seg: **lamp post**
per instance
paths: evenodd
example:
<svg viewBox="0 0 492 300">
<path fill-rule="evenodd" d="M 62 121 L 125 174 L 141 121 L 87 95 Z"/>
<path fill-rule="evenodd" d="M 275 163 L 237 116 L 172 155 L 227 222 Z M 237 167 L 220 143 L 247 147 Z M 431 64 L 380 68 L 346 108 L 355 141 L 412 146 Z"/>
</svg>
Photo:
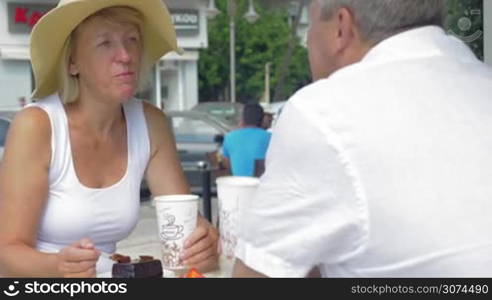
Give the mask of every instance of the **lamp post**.
<svg viewBox="0 0 492 300">
<path fill-rule="evenodd" d="M 236 64 L 235 41 L 235 20 L 237 9 L 236 0 L 228 0 L 229 27 L 230 29 L 230 99 L 231 103 L 236 103 Z"/>
<path fill-rule="evenodd" d="M 271 101 L 270 96 L 270 75 L 272 62 L 269 62 L 265 64 L 265 86 L 264 97 L 263 102 L 267 105 L 269 105 Z"/>
<path fill-rule="evenodd" d="M 206 12 L 207 18 L 211 19 L 215 18 L 219 13 L 220 15 L 220 11 L 216 8 L 215 4 L 215 0 L 209 0 L 209 4 Z"/>
<path fill-rule="evenodd" d="M 235 41 L 235 33 L 236 29 L 235 18 L 237 14 L 237 4 L 236 0 L 227 0 L 228 8 L 229 23 L 230 35 L 230 99 L 232 103 L 236 103 L 236 64 Z M 248 12 L 244 16 L 248 22 L 253 23 L 260 17 L 255 10 L 253 0 L 249 0 L 249 5 Z M 215 4 L 215 0 L 209 0 L 209 4 L 207 12 L 207 16 L 212 19 L 221 12 L 216 8 Z"/>
</svg>

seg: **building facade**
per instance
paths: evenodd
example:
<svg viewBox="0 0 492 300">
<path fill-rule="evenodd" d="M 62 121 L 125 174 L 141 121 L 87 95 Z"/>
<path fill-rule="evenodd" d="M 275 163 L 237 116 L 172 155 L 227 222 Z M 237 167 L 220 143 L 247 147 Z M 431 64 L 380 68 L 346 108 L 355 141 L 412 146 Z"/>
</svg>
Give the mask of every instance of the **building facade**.
<svg viewBox="0 0 492 300">
<path fill-rule="evenodd" d="M 199 49 L 208 47 L 208 38 L 206 13 L 208 0 L 165 0 L 173 18 L 178 37 L 178 45 L 185 50 L 184 54 L 171 53 L 163 57 L 154 67 L 149 77 L 149 87 L 138 95 L 159 107 L 171 110 L 182 110 L 191 108 L 198 103 L 198 69 Z M 57 5 L 58 0 L 1 0 L 0 5 L 0 110 L 14 110 L 20 107 L 19 98 L 24 97 L 29 99 L 34 86 L 29 54 L 29 39 L 32 28 L 42 15 Z"/>
</svg>

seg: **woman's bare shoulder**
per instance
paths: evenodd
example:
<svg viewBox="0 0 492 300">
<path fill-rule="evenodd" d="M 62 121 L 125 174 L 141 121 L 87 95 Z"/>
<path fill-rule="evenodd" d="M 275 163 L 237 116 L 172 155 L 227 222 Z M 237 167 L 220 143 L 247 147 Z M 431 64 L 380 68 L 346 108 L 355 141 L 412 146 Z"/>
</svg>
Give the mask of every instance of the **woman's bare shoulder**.
<svg viewBox="0 0 492 300">
<path fill-rule="evenodd" d="M 171 127 L 169 122 L 164 112 L 158 108 L 151 104 L 144 101 L 144 112 L 149 132 L 149 136 L 151 145 L 151 151 L 153 156 L 160 147 L 165 144 L 164 148 L 169 149 L 169 145 L 174 145 L 174 139 Z"/>
<path fill-rule="evenodd" d="M 23 148 L 22 152 L 29 152 L 27 153 L 37 152 L 38 157 L 45 157 L 49 158 L 51 147 L 51 127 L 50 120 L 46 112 L 42 109 L 38 107 L 28 107 L 18 112 L 14 118 L 8 132 L 6 144 L 6 154 L 11 153 L 18 153 Z"/>
<path fill-rule="evenodd" d="M 15 134 L 15 133 L 33 137 L 38 136 L 42 137 L 47 135 L 50 136 L 51 134 L 51 127 L 50 120 L 47 113 L 42 109 L 38 107 L 29 107 L 22 110 L 16 114 L 12 122 L 10 131 Z"/>
<path fill-rule="evenodd" d="M 166 122 L 166 117 L 164 112 L 163 111 L 152 104 L 146 101 L 143 101 L 144 113 L 148 123 L 152 123 L 153 126 L 154 125 L 158 125 L 163 122 Z"/>
<path fill-rule="evenodd" d="M 144 113 L 150 134 L 152 139 L 153 137 L 158 139 L 163 137 L 163 133 L 166 136 L 172 131 L 170 127 L 168 119 L 165 113 L 160 109 L 150 103 L 144 101 Z"/>
</svg>

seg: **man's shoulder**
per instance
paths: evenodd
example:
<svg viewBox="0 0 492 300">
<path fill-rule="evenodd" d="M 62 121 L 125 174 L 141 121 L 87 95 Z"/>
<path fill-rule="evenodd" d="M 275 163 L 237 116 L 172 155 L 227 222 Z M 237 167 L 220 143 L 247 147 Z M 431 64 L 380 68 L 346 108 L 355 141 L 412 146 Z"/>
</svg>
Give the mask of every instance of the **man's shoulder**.
<svg viewBox="0 0 492 300">
<path fill-rule="evenodd" d="M 269 139 L 271 135 L 271 133 L 263 128 L 257 127 L 258 128 L 254 128 L 254 133 L 252 135 L 256 136 L 257 138 L 262 140 Z"/>
<path fill-rule="evenodd" d="M 236 128 L 238 129 L 234 129 L 227 133 L 225 137 L 228 138 L 229 136 L 229 138 L 237 135 L 240 134 L 240 133 L 242 129 L 243 128 Z"/>
<path fill-rule="evenodd" d="M 248 127 L 246 128 L 240 128 L 233 130 L 226 134 L 225 139 L 231 141 L 236 140 L 234 139 L 239 139 L 258 136 L 269 136 L 271 133 L 261 128 L 255 127 L 256 128 Z"/>
<path fill-rule="evenodd" d="M 243 135 L 242 130 L 242 128 L 237 128 L 227 133 L 224 138 L 224 143 L 230 143 L 232 142 L 239 137 Z"/>
<path fill-rule="evenodd" d="M 317 114 L 328 110 L 332 113 L 343 110 L 347 104 L 362 101 L 366 98 L 360 95 L 362 90 L 368 94 L 374 94 L 380 92 L 380 85 L 385 83 L 380 80 L 373 86 L 368 83 L 371 75 L 378 72 L 377 67 L 372 65 L 360 62 L 345 67 L 337 71 L 326 78 L 320 79 L 299 89 L 288 101 L 289 106 L 294 107 L 300 112 L 304 112 L 308 114 Z"/>
<path fill-rule="evenodd" d="M 302 88 L 292 95 L 292 96 L 284 107 L 282 113 L 289 108 L 291 109 L 294 108 L 300 112 L 305 111 L 309 111 L 313 109 L 320 105 L 329 105 L 329 102 L 333 99 L 344 95 L 341 93 L 342 87 L 332 84 L 332 79 L 326 78 L 327 79 L 322 79 L 312 83 Z"/>
<path fill-rule="evenodd" d="M 266 139 L 270 139 L 272 135 L 273 134 L 269 131 L 265 130 L 263 130 L 262 134 Z"/>
</svg>

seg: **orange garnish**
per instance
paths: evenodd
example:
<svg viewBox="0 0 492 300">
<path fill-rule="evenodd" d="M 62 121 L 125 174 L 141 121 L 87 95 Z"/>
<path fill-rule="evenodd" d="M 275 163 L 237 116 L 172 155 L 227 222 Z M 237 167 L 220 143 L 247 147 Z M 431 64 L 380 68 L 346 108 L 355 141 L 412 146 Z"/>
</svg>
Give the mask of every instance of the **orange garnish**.
<svg viewBox="0 0 492 300">
<path fill-rule="evenodd" d="M 199 271 L 194 268 L 193 268 L 191 269 L 190 269 L 184 277 L 185 278 L 205 278 L 205 276 L 199 272 Z"/>
</svg>

